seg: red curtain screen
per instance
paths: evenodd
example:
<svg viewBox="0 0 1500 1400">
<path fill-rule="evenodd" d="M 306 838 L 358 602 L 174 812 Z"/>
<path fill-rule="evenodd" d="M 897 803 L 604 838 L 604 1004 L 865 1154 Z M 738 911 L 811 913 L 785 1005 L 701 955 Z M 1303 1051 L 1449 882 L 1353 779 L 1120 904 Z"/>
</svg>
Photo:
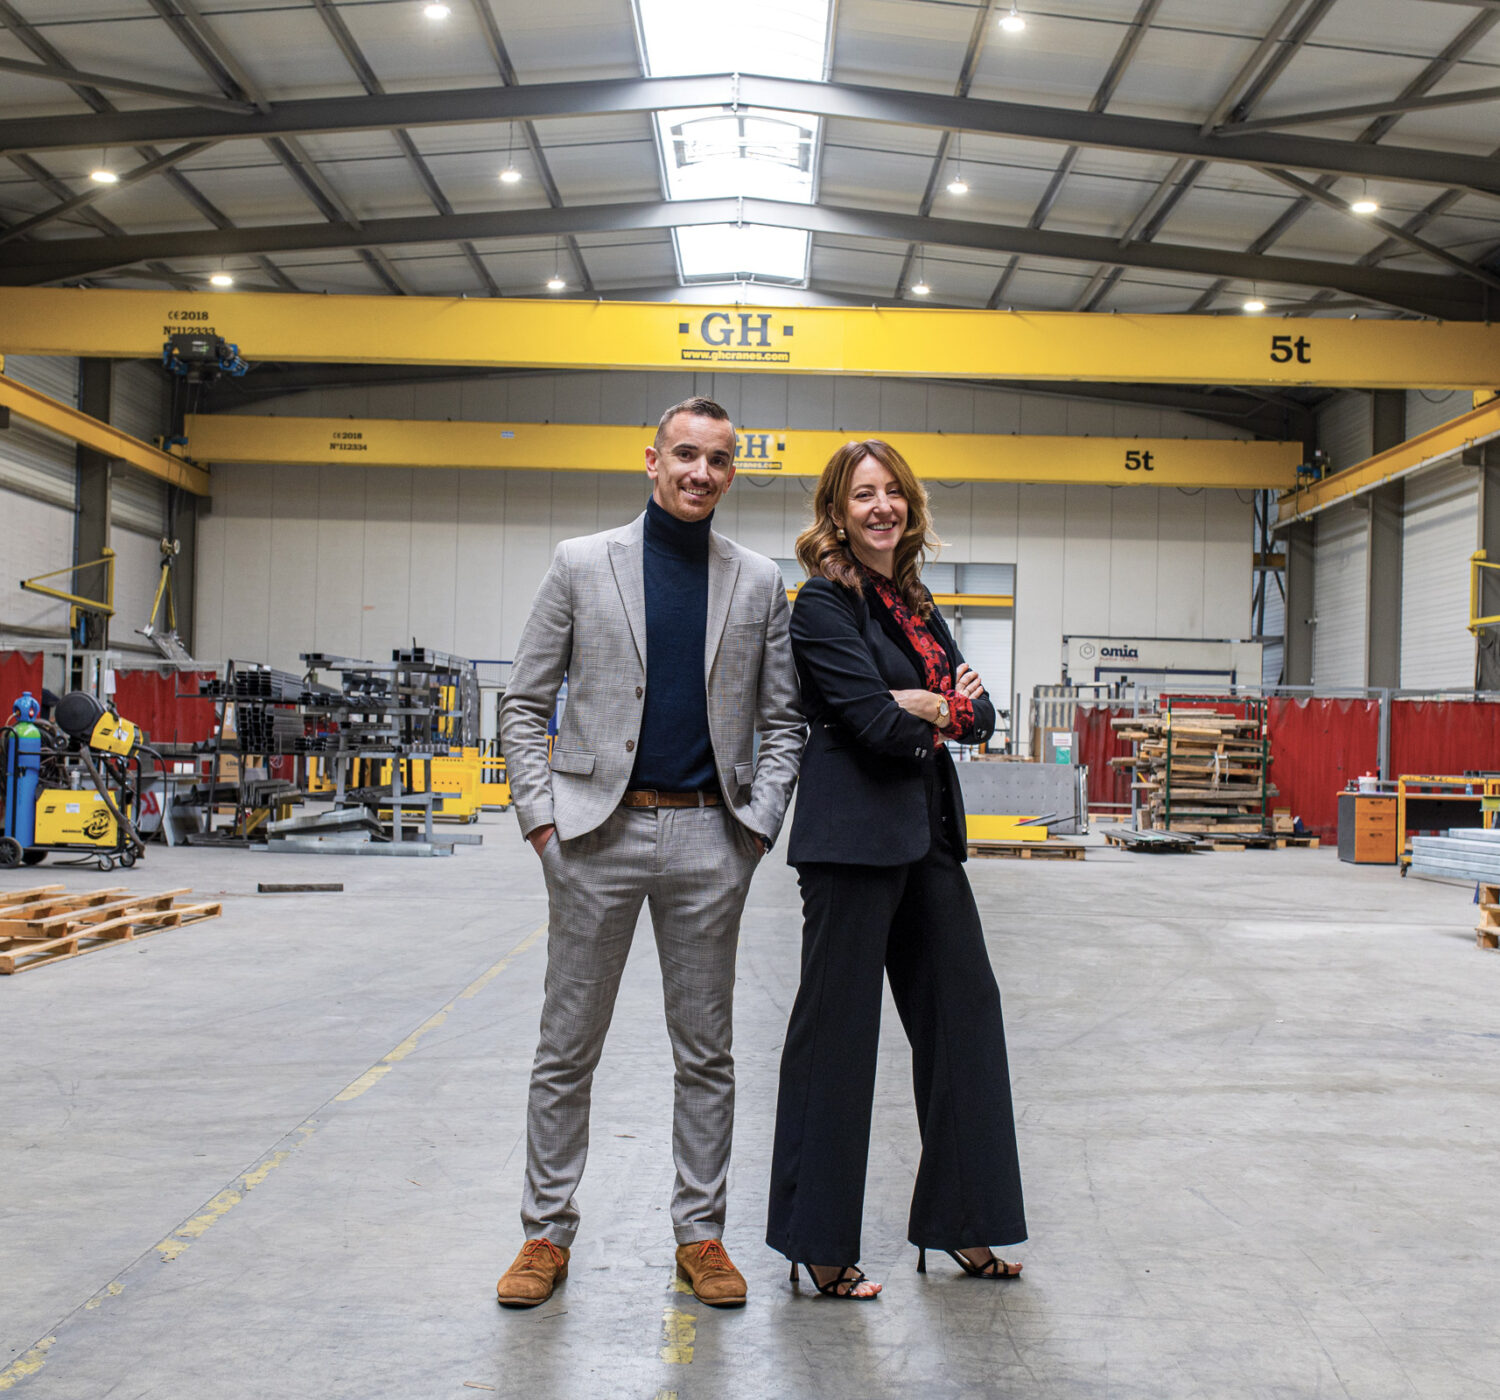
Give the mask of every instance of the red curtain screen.
<svg viewBox="0 0 1500 1400">
<path fill-rule="evenodd" d="M 15 651 L 0 651 L 0 725 L 8 721 L 14 702 L 28 689 L 40 702 L 42 689 L 43 663 L 41 654 Z"/>
<path fill-rule="evenodd" d="M 214 671 L 183 671 L 148 669 L 116 671 L 115 703 L 119 714 L 147 732 L 151 741 L 158 743 L 190 743 L 208 738 L 215 731 L 216 719 L 214 705 L 210 700 L 178 698 L 178 692 L 187 697 L 198 692 L 200 681 L 214 678 Z"/>
<path fill-rule="evenodd" d="M 1101 804 L 1121 804 L 1105 810 L 1104 815 L 1116 815 L 1127 820 L 1130 800 L 1131 770 L 1111 768 L 1110 757 L 1131 755 L 1133 743 L 1118 739 L 1111 723 L 1114 718 L 1132 715 L 1130 707 L 1080 706 L 1075 709 L 1075 741 L 1074 762 L 1088 765 L 1088 800 L 1091 806 Z"/>
<path fill-rule="evenodd" d="M 1440 702 L 1396 701 L 1391 708 L 1390 777 L 1403 775 L 1456 776 L 1475 770 L 1500 771 L 1500 703 L 1448 701 Z"/>
</svg>

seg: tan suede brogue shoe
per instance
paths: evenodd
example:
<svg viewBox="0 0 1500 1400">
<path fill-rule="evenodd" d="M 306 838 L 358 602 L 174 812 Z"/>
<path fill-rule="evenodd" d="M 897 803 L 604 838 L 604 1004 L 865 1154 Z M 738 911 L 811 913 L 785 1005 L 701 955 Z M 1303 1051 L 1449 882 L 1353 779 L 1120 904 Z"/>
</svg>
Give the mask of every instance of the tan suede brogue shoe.
<svg viewBox="0 0 1500 1400">
<path fill-rule="evenodd" d="M 547 1239 L 527 1240 L 513 1263 L 497 1283 L 497 1300 L 503 1306 L 524 1308 L 537 1306 L 551 1297 L 557 1284 L 567 1277 L 570 1251 L 555 1245 Z"/>
<path fill-rule="evenodd" d="M 746 1304 L 747 1286 L 744 1277 L 733 1264 L 719 1239 L 679 1245 L 676 1251 L 676 1275 L 689 1284 L 695 1296 L 704 1303 L 716 1307 L 737 1307 Z"/>
</svg>

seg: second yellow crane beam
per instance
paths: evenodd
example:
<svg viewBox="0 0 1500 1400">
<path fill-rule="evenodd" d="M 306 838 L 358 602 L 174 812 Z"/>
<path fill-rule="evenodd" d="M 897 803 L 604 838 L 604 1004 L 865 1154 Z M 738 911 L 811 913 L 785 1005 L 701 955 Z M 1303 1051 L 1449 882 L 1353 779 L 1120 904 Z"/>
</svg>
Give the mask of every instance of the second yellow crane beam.
<svg viewBox="0 0 1500 1400">
<path fill-rule="evenodd" d="M 712 306 L 594 301 L 174 292 L 107 289 L 0 288 L 0 353 L 156 359 L 167 336 L 180 332 L 215 334 L 235 344 L 249 361 L 782 373 L 1160 383 L 1446 389 L 1500 387 L 1500 325 L 1466 322 L 1043 313 L 925 308 Z"/>
<path fill-rule="evenodd" d="M 1293 485 L 1302 450 L 1298 443 L 1215 439 L 1127 438 L 744 429 L 739 433 L 737 465 L 741 472 L 815 478 L 836 449 L 852 439 L 875 436 L 890 438 L 923 477 L 940 480 L 1279 489 Z M 315 465 L 335 462 L 382 466 L 643 472 L 643 450 L 652 440 L 655 425 L 583 425 L 248 416 L 190 415 L 186 421 L 187 451 L 196 461 Z"/>
<path fill-rule="evenodd" d="M 0 373 L 0 407 L 9 408 L 13 414 L 113 459 L 122 461 L 144 472 L 197 495 L 209 495 L 209 475 L 201 467 L 169 454 L 75 408 Z"/>
</svg>

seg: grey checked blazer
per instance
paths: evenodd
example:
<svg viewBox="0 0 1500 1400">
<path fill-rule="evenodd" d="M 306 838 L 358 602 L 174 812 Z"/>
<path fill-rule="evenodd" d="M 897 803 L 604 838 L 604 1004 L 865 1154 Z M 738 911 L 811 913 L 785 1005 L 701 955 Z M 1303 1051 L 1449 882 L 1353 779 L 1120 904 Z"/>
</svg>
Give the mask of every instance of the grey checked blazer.
<svg viewBox="0 0 1500 1400">
<path fill-rule="evenodd" d="M 599 827 L 619 804 L 633 769 L 644 707 L 646 640 L 644 585 L 644 514 L 621 528 L 561 542 L 538 591 L 516 652 L 501 710 L 500 728 L 512 798 L 523 835 L 551 823 L 566 841 Z M 799 692 L 789 641 L 789 612 L 782 575 L 774 562 L 711 532 L 710 538 L 705 667 L 710 735 L 722 793 L 735 817 L 769 846 L 778 833 L 795 784 L 806 727 L 798 708 Z M 563 720 L 548 762 L 546 727 L 565 673 L 569 684 Z"/>
</svg>

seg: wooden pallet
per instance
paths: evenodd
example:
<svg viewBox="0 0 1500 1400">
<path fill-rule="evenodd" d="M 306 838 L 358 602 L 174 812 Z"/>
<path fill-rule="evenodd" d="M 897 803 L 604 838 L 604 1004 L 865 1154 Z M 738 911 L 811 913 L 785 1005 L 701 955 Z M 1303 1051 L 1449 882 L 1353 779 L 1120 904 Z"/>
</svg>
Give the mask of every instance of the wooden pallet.
<svg viewBox="0 0 1500 1400">
<path fill-rule="evenodd" d="M 1275 838 L 1277 849 L 1292 848 L 1319 849 L 1320 845 L 1320 837 L 1309 837 L 1285 836 L 1278 833 Z"/>
<path fill-rule="evenodd" d="M 1480 911 L 1480 921 L 1476 926 L 1476 941 L 1479 949 L 1500 950 L 1500 885 L 1480 883 L 1478 890 L 1478 899 Z"/>
<path fill-rule="evenodd" d="M 972 856 L 988 858 L 1052 859 L 1085 860 L 1086 847 L 1077 843 L 1049 839 L 1041 841 L 976 840 L 968 842 L 968 853 Z"/>
<path fill-rule="evenodd" d="M 81 955 L 123 941 L 134 941 L 156 932 L 220 916 L 220 903 L 178 904 L 177 897 L 192 894 L 189 888 L 135 896 L 121 887 L 69 894 L 60 885 L 0 893 L 0 975 L 9 975 Z"/>
</svg>

